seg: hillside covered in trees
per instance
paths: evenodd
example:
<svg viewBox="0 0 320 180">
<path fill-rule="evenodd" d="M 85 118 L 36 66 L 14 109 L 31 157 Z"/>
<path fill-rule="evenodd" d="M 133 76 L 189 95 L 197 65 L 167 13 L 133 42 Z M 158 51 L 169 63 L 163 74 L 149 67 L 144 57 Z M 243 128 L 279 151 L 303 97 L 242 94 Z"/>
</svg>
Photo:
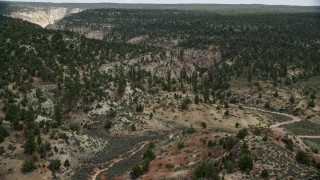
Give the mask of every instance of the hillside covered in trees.
<svg viewBox="0 0 320 180">
<path fill-rule="evenodd" d="M 44 178 L 77 179 L 185 179 L 258 179 L 277 178 L 318 179 L 320 175 L 320 145 L 319 141 L 320 115 L 320 14 L 317 7 L 297 7 L 250 5 L 201 5 L 103 4 L 7 3 L 1 3 L 1 13 L 30 9 L 55 7 L 82 8 L 87 10 L 64 17 L 60 21 L 45 28 L 20 20 L 0 15 L 0 179 L 35 179 Z"/>
<path fill-rule="evenodd" d="M 126 42 L 138 37 L 144 37 L 143 44 L 149 44 L 162 47 L 170 45 L 176 48 L 191 49 L 198 49 L 212 51 L 219 51 L 222 55 L 222 60 L 230 65 L 230 71 L 226 73 L 230 76 L 237 75 L 246 75 L 250 80 L 252 75 L 256 75 L 263 80 L 272 79 L 276 84 L 278 80 L 289 83 L 296 78 L 300 78 L 317 75 L 320 71 L 318 60 L 319 58 L 319 30 L 320 22 L 319 13 L 276 13 L 254 14 L 230 14 L 226 15 L 213 12 L 201 11 L 169 10 L 134 10 L 112 9 L 94 9 L 82 12 L 66 18 L 58 23 L 59 28 L 82 32 L 91 31 L 100 31 L 104 33 L 104 37 L 106 41 L 117 42 Z"/>
</svg>

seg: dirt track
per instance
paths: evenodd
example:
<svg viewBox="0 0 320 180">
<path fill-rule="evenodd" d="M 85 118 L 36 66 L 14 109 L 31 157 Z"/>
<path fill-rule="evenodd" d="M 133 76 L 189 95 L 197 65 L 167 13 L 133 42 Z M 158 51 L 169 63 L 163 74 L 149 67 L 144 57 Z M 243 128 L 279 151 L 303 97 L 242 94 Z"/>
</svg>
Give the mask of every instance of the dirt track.
<svg viewBox="0 0 320 180">
<path fill-rule="evenodd" d="M 279 128 L 280 126 L 289 124 L 301 121 L 303 120 L 301 119 L 300 118 L 289 114 L 283 113 L 272 111 L 261 109 L 253 107 L 243 107 L 246 109 L 257 110 L 263 112 L 271 113 L 274 114 L 281 115 L 291 118 L 292 120 L 284 122 L 274 124 L 269 127 L 270 129 L 275 128 Z"/>
<path fill-rule="evenodd" d="M 112 160 L 112 163 L 106 168 L 100 170 L 96 172 L 95 173 L 92 177 L 92 180 L 96 180 L 97 176 L 101 173 L 107 170 L 113 166 L 115 164 L 119 162 L 128 158 L 129 158 L 135 154 L 139 151 L 143 149 L 145 145 L 147 145 L 149 142 L 148 141 L 146 142 L 138 149 L 134 151 L 126 158 L 120 158 Z"/>
<path fill-rule="evenodd" d="M 243 107 L 246 109 L 257 110 L 263 112 L 264 112 L 281 115 L 286 116 L 292 119 L 292 120 L 284 122 L 280 122 L 272 125 L 268 128 L 274 131 L 280 131 L 284 133 L 285 132 L 284 128 L 283 128 L 279 126 L 291 124 L 297 122 L 302 121 L 302 119 L 300 118 L 289 114 L 272 111 L 262 109 L 251 107 Z M 308 146 L 304 144 L 303 140 L 300 138 L 320 138 L 320 136 L 300 136 L 302 135 L 294 136 L 292 134 L 292 137 L 295 137 L 298 142 L 298 146 L 302 149 L 306 150 L 310 148 Z"/>
</svg>

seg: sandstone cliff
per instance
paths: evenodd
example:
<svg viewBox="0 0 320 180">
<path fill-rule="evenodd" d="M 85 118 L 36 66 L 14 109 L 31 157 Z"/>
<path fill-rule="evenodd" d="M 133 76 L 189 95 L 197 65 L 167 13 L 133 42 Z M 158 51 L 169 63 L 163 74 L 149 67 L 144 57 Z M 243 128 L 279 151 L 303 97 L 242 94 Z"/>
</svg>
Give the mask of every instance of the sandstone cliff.
<svg viewBox="0 0 320 180">
<path fill-rule="evenodd" d="M 35 24 L 37 24 L 43 27 L 45 27 L 51 24 L 53 24 L 57 21 L 70 14 L 75 13 L 81 12 L 84 9 L 74 8 L 58 8 L 60 7 L 56 8 L 37 9 L 22 11 L 14 12 L 10 13 L 10 15 L 11 17 L 25 20 Z"/>
</svg>

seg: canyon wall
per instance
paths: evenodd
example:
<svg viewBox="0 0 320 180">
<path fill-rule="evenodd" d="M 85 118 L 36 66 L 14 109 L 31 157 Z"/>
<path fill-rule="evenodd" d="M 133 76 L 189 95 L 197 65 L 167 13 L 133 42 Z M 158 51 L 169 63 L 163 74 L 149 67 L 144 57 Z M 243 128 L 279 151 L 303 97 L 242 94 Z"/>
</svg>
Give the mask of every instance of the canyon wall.
<svg viewBox="0 0 320 180">
<path fill-rule="evenodd" d="M 75 13 L 81 12 L 83 9 L 75 8 L 60 8 L 58 7 L 56 8 L 36 9 L 20 11 L 15 12 L 11 12 L 9 16 L 15 18 L 22 19 L 29 22 L 40 25 L 41 27 L 45 27 L 51 24 L 53 24 L 57 21 L 68 15 Z"/>
</svg>

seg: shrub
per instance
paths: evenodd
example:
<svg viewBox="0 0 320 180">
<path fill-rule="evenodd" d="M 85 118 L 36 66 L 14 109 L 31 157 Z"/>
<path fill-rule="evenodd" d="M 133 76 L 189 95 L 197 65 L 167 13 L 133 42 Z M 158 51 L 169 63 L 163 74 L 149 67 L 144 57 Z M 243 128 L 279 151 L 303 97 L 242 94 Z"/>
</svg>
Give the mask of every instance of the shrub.
<svg viewBox="0 0 320 180">
<path fill-rule="evenodd" d="M 253 157 L 249 154 L 242 154 L 239 159 L 238 166 L 241 170 L 245 171 L 246 170 L 252 170 L 253 168 Z"/>
<path fill-rule="evenodd" d="M 69 127 L 70 130 L 73 131 L 79 132 L 80 130 L 80 125 L 79 124 L 73 123 L 74 124 L 70 124 Z"/>
<path fill-rule="evenodd" d="M 130 174 L 133 180 L 134 179 L 135 179 L 141 176 L 142 174 L 143 176 L 143 171 L 142 167 L 138 164 L 136 164 L 136 165 L 132 167 Z"/>
<path fill-rule="evenodd" d="M 189 134 L 192 134 L 196 132 L 195 128 L 191 125 L 189 129 L 188 127 L 187 133 Z"/>
<path fill-rule="evenodd" d="M 28 153 L 32 154 L 36 149 L 36 144 L 35 139 L 33 133 L 28 133 L 27 136 L 27 140 L 26 140 L 24 145 L 23 146 L 25 150 L 26 153 Z"/>
<path fill-rule="evenodd" d="M 266 134 L 262 139 L 263 141 L 267 141 L 268 140 L 268 136 Z"/>
<path fill-rule="evenodd" d="M 31 159 L 27 159 L 29 160 L 25 160 L 22 165 L 22 169 L 21 169 L 23 173 L 31 172 L 32 171 L 36 169 L 36 167 L 35 162 Z"/>
<path fill-rule="evenodd" d="M 174 164 L 168 163 L 170 164 L 166 164 L 165 167 L 168 169 L 173 169 L 174 168 Z"/>
<path fill-rule="evenodd" d="M 143 112 L 144 110 L 144 108 L 142 104 L 139 104 L 136 108 L 136 112 Z"/>
<path fill-rule="evenodd" d="M 208 143 L 209 144 L 206 146 L 211 147 L 215 146 L 215 144 L 212 140 L 209 140 Z"/>
<path fill-rule="evenodd" d="M 251 154 L 250 150 L 249 149 L 248 144 L 245 142 L 244 142 L 241 147 L 240 150 L 240 154 Z"/>
<path fill-rule="evenodd" d="M 56 160 L 51 161 L 48 167 L 49 167 L 49 169 L 53 172 L 55 172 L 60 169 L 61 164 L 60 160 L 56 159 Z"/>
<path fill-rule="evenodd" d="M 243 139 L 248 135 L 248 130 L 245 128 L 244 128 L 240 130 L 239 131 L 237 135 L 238 138 Z"/>
<path fill-rule="evenodd" d="M 117 115 L 117 111 L 112 109 L 108 112 L 108 116 L 112 118 L 116 116 Z"/>
<path fill-rule="evenodd" d="M 264 169 L 261 171 L 260 177 L 265 178 L 266 178 L 270 175 L 269 174 L 268 170 Z"/>
<path fill-rule="evenodd" d="M 68 159 L 66 159 L 64 163 L 64 167 L 70 167 L 70 163 Z"/>
<path fill-rule="evenodd" d="M 184 144 L 184 142 L 180 141 L 178 144 L 178 149 L 181 149 L 185 147 Z"/>
<path fill-rule="evenodd" d="M 235 166 L 234 162 L 230 161 L 227 161 L 225 165 L 225 167 L 228 173 L 234 172 L 233 171 L 235 167 Z"/>
<path fill-rule="evenodd" d="M 0 155 L 1 155 L 6 152 L 5 148 L 2 146 L 0 146 Z"/>
<path fill-rule="evenodd" d="M 230 114 L 229 110 L 227 109 L 224 113 L 225 116 L 229 116 Z"/>
<path fill-rule="evenodd" d="M 204 130 L 205 129 L 207 128 L 207 124 L 205 122 L 201 122 L 201 126 Z"/>
<path fill-rule="evenodd" d="M 39 161 L 38 160 L 38 156 L 36 155 L 32 155 L 32 160 L 35 162 Z"/>
<path fill-rule="evenodd" d="M 194 101 L 195 104 L 199 104 L 200 100 L 200 98 L 198 94 L 196 94 L 194 100 Z"/>
<path fill-rule="evenodd" d="M 308 107 L 310 108 L 314 108 L 315 106 L 315 102 L 312 98 L 312 100 L 308 102 Z"/>
<path fill-rule="evenodd" d="M 132 124 L 130 128 L 131 128 L 131 131 L 136 131 L 137 130 L 135 124 Z"/>
<path fill-rule="evenodd" d="M 292 139 L 282 139 L 282 141 L 286 144 L 286 148 L 292 151 L 293 151 L 293 143 Z"/>
<path fill-rule="evenodd" d="M 262 129 L 258 127 L 256 127 L 255 126 L 254 131 L 253 133 L 258 136 L 259 135 L 261 135 Z"/>
<path fill-rule="evenodd" d="M 227 137 L 223 143 L 223 148 L 228 149 L 226 150 L 230 150 L 234 147 L 235 143 L 233 138 L 229 137 Z"/>
<path fill-rule="evenodd" d="M 104 127 L 107 131 L 108 130 L 112 128 L 112 124 L 109 120 L 105 125 Z"/>
<path fill-rule="evenodd" d="M 54 147 L 54 151 L 57 153 L 58 153 L 58 149 L 55 145 Z"/>
<path fill-rule="evenodd" d="M 148 149 L 143 155 L 143 159 L 147 160 L 145 161 L 150 161 L 154 160 L 156 156 L 155 155 L 151 149 Z"/>
<path fill-rule="evenodd" d="M 49 152 L 51 149 L 51 144 L 50 143 L 46 141 L 47 142 L 44 142 L 41 144 L 39 150 L 38 148 L 39 153 L 44 154 L 47 152 Z"/>
<path fill-rule="evenodd" d="M 295 159 L 296 157 L 296 159 L 299 163 L 309 165 L 311 161 L 311 160 L 307 154 L 308 153 L 306 153 L 303 151 L 299 150 L 297 153 Z"/>
<path fill-rule="evenodd" d="M 268 102 L 266 102 L 264 106 L 264 108 L 269 109 L 270 109 L 270 103 Z"/>
<path fill-rule="evenodd" d="M 155 145 L 152 141 L 149 145 L 149 149 L 151 149 L 155 148 Z"/>
<path fill-rule="evenodd" d="M 295 103 L 295 99 L 294 96 L 291 96 L 289 100 L 290 103 L 293 104 Z"/>
<path fill-rule="evenodd" d="M 1 126 L 0 127 L 0 143 L 2 143 L 3 142 L 5 137 L 9 136 L 9 134 L 6 128 L 5 128 Z"/>
<path fill-rule="evenodd" d="M 104 107 L 102 105 L 98 103 L 96 106 L 96 110 L 97 109 Z"/>
<path fill-rule="evenodd" d="M 196 166 L 196 168 L 194 172 L 195 177 L 198 179 L 202 178 L 216 180 L 220 179 L 219 174 L 218 176 L 218 172 L 215 167 L 212 163 L 207 163 L 203 162 Z"/>
<path fill-rule="evenodd" d="M 318 152 L 320 151 L 316 148 L 312 148 L 312 152 L 316 154 L 320 153 Z"/>
<path fill-rule="evenodd" d="M 191 102 L 191 100 L 187 97 L 182 100 L 184 101 L 182 101 L 180 106 L 182 110 L 187 110 Z"/>
</svg>

